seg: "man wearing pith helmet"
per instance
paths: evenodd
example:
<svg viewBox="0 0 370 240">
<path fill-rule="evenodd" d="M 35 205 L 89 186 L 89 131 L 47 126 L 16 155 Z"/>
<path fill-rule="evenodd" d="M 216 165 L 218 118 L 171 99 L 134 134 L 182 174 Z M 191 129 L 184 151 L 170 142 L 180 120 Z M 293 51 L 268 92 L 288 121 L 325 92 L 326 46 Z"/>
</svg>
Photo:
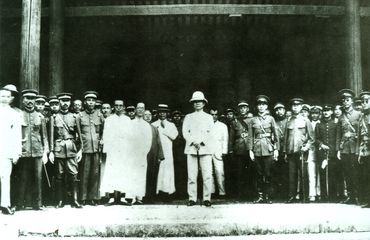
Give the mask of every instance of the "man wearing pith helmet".
<svg viewBox="0 0 370 240">
<path fill-rule="evenodd" d="M 360 95 L 362 102 L 363 110 L 363 114 L 360 126 L 359 135 L 360 148 L 359 151 L 360 156 L 359 160 L 362 165 L 361 170 L 362 168 L 362 177 L 361 182 L 363 187 L 365 204 L 361 207 L 366 208 L 370 208 L 370 91 L 363 91 Z"/>
<path fill-rule="evenodd" d="M 101 112 L 95 109 L 95 105 L 98 93 L 94 91 L 86 91 L 84 95 L 85 110 L 77 115 L 77 126 L 81 133 L 82 146 L 81 144 L 82 154 L 80 178 L 80 199 L 83 205 L 87 204 L 92 205 L 97 205 L 97 201 L 99 200 L 99 183 L 100 157 L 103 129 L 104 118 Z"/>
<path fill-rule="evenodd" d="M 197 198 L 197 185 L 198 169 L 201 168 L 203 183 L 203 204 L 209 208 L 211 205 L 212 177 L 212 164 L 213 144 L 212 133 L 214 125 L 213 119 L 211 115 L 202 111 L 208 102 L 202 91 L 195 91 L 189 102 L 193 104 L 194 112 L 186 115 L 183 124 L 182 132 L 186 142 L 184 154 L 187 154 L 188 182 L 188 191 L 189 199 L 188 206 L 192 206 L 196 204 Z"/>
<path fill-rule="evenodd" d="M 263 94 L 256 97 L 258 114 L 251 119 L 249 131 L 249 142 L 250 148 L 249 152 L 251 160 L 256 163 L 257 175 L 257 184 L 258 198 L 254 203 L 271 203 L 270 199 L 272 190 L 271 181 L 271 168 L 274 160 L 277 161 L 278 159 L 279 139 L 277 131 L 277 127 L 274 118 L 266 113 L 268 106 L 269 98 Z"/>
<path fill-rule="evenodd" d="M 361 117 L 361 113 L 353 108 L 353 100 L 355 95 L 353 91 L 349 89 L 343 89 L 339 91 L 339 95 L 342 101 L 343 113 L 339 119 L 337 125 L 337 140 L 336 145 L 337 151 L 337 158 L 342 161 L 344 169 L 344 175 L 347 187 L 348 198 L 341 203 L 350 204 L 358 204 L 358 167 L 359 169 L 358 160 L 358 138 L 357 134 L 359 129 L 359 122 Z"/>
</svg>

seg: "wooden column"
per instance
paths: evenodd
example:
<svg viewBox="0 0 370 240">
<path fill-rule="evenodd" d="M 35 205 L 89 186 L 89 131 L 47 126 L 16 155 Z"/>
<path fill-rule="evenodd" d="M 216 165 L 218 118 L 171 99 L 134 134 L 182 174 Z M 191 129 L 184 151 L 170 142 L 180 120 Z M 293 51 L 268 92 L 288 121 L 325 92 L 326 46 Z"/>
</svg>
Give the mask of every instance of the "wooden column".
<svg viewBox="0 0 370 240">
<path fill-rule="evenodd" d="M 49 19 L 50 23 L 49 48 L 49 54 L 50 52 L 49 61 L 49 95 L 54 95 L 63 91 L 64 87 L 64 73 L 63 53 L 64 29 L 64 0 L 52 0 L 49 7 L 50 11 Z"/>
<path fill-rule="evenodd" d="M 360 19 L 360 9 L 359 0 L 351 0 L 346 2 L 346 11 L 347 23 L 348 45 L 348 63 L 347 86 L 357 93 L 358 95 L 362 89 L 362 74 L 361 51 L 361 42 Z"/>
<path fill-rule="evenodd" d="M 40 54 L 40 38 L 41 16 L 41 0 L 22 0 L 22 17 L 21 40 L 21 59 L 20 82 L 20 86 L 21 90 L 27 88 L 31 88 L 39 90 L 39 76 Z"/>
</svg>

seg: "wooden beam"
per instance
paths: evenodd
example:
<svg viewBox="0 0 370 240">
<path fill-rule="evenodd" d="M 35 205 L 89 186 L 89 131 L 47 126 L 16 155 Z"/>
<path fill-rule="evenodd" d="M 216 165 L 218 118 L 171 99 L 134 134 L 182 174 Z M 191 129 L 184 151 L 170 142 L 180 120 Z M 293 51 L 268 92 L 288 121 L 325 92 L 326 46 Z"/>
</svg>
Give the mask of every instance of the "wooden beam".
<svg viewBox="0 0 370 240">
<path fill-rule="evenodd" d="M 228 15 L 232 14 L 251 15 L 343 15 L 345 10 L 344 7 L 336 6 L 295 5 L 266 5 L 262 4 L 258 5 L 254 4 L 176 4 L 172 5 L 145 5 L 113 6 L 96 6 L 80 7 L 66 8 L 66 16 L 71 17 L 82 17 L 105 16 L 122 16 L 161 15 Z"/>
<path fill-rule="evenodd" d="M 64 57 L 63 55 L 64 37 L 64 0 L 51 0 L 50 3 L 50 11 L 49 22 L 50 26 L 49 43 L 49 54 L 50 52 L 49 61 L 49 95 L 55 95 L 62 92 L 63 88 L 64 78 L 63 79 L 64 67 L 63 61 Z"/>
<path fill-rule="evenodd" d="M 362 89 L 362 73 L 361 50 L 361 40 L 360 17 L 360 7 L 359 0 L 346 1 L 347 32 L 348 38 L 348 44 L 347 73 L 347 86 L 351 88 L 356 94 L 359 94 Z"/>
<path fill-rule="evenodd" d="M 21 59 L 20 82 L 20 89 L 32 88 L 38 90 L 39 90 L 39 80 L 40 58 L 40 39 L 41 17 L 41 0 L 22 0 L 22 16 L 21 39 Z"/>
<path fill-rule="evenodd" d="M 74 7 L 67 7 L 65 10 L 65 17 L 83 17 L 106 16 L 141 16 L 148 15 L 152 16 L 167 15 L 240 15 L 320 15 L 327 16 L 344 15 L 345 8 L 341 6 L 308 5 L 288 5 L 266 4 L 175 4 L 171 5 L 122 5 Z M 4 9 L 1 14 L 5 17 L 16 17 L 20 16 L 21 10 L 17 9 Z M 42 10 L 42 16 L 48 16 L 49 10 L 46 8 Z"/>
</svg>

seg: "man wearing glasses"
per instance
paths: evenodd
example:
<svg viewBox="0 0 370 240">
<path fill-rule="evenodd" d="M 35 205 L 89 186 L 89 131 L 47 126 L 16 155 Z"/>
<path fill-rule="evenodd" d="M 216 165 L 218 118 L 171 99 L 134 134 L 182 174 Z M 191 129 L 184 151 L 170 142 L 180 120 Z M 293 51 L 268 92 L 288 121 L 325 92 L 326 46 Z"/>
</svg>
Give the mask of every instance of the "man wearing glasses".
<svg viewBox="0 0 370 240">
<path fill-rule="evenodd" d="M 338 159 L 342 161 L 344 169 L 344 175 L 347 186 L 347 191 L 348 197 L 341 203 L 350 204 L 358 204 L 358 172 L 359 168 L 358 159 L 358 145 L 357 143 L 358 139 L 357 135 L 359 128 L 359 123 L 361 115 L 361 112 L 357 111 L 353 108 L 353 99 L 355 94 L 352 90 L 348 89 L 343 89 L 338 92 L 342 101 L 343 111 L 343 115 L 339 118 L 337 128 L 337 143 L 336 141 L 337 155 Z"/>
</svg>

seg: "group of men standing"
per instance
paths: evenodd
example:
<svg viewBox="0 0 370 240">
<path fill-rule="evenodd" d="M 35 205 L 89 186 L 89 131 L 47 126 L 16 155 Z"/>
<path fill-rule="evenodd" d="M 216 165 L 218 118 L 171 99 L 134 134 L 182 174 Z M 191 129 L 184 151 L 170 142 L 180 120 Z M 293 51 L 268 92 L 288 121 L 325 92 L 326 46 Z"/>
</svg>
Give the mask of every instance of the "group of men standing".
<svg viewBox="0 0 370 240">
<path fill-rule="evenodd" d="M 335 201 L 343 197 L 343 203 L 359 204 L 360 200 L 369 208 L 370 194 L 370 152 L 369 148 L 370 102 L 370 92 L 361 92 L 362 111 L 353 110 L 354 93 L 348 89 L 340 90 L 341 106 L 338 115 L 332 116 L 336 108 L 330 105 L 308 107 L 300 97 L 291 99 L 290 117 L 282 103 L 274 104 L 275 119 L 268 110 L 270 98 L 262 94 L 256 97 L 256 115 L 251 115 L 247 101 L 238 102 L 239 115 L 230 107 L 223 119 L 217 108 L 211 108 L 208 114 L 204 110 L 208 102 L 203 93 L 199 91 L 194 92 L 190 100 L 194 110 L 182 120 L 181 112 L 175 111 L 169 120 L 169 107 L 165 104 L 158 104 L 156 120 L 142 102 L 125 108 L 123 99 L 115 99 L 113 107 L 106 102 L 99 106 L 98 93 L 94 91 L 84 92 L 83 101 L 75 101 L 72 113 L 72 93 L 61 93 L 48 99 L 32 89 L 22 90 L 22 111 L 12 105 L 18 92 L 14 85 L 5 85 L 0 91 L 1 132 L 0 147 L 1 206 L 3 213 L 10 214 L 29 206 L 36 210 L 42 210 L 43 180 L 53 189 L 55 205 L 60 209 L 68 201 L 72 207 L 80 208 L 84 205 L 96 205 L 100 203 L 107 205 L 122 205 L 143 204 L 144 199 L 149 202 L 157 197 L 167 200 L 173 195 L 181 198 L 188 194 L 188 206 L 196 205 L 198 198 L 198 192 L 202 192 L 201 204 L 211 207 L 211 196 L 217 192 L 220 198 L 224 198 L 226 194 L 234 198 L 255 198 L 255 203 L 271 203 L 272 196 L 287 197 L 287 203 L 311 201 Z M 50 113 L 44 110 L 46 102 L 50 105 Z M 13 179 L 11 186 L 12 167 L 16 164 Z M 197 181 L 200 172 L 202 182 Z M 10 200 L 12 188 L 13 205 Z"/>
</svg>

